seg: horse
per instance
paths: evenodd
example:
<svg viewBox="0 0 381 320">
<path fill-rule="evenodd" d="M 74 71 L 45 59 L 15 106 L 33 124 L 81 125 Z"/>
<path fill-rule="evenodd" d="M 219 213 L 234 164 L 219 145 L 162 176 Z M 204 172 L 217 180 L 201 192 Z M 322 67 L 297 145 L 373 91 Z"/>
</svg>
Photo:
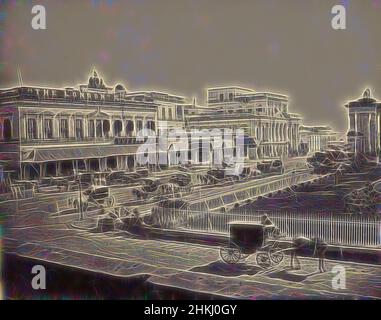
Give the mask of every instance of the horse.
<svg viewBox="0 0 381 320">
<path fill-rule="evenodd" d="M 306 255 L 319 258 L 318 268 L 320 273 L 326 272 L 325 263 L 325 256 L 328 246 L 328 244 L 323 240 L 319 238 L 314 238 L 310 239 L 305 237 L 300 237 L 293 239 L 292 243 L 291 254 L 290 267 L 294 270 L 294 259 L 298 265 L 295 269 L 301 269 L 299 260 L 297 256 L 300 255 Z"/>
<path fill-rule="evenodd" d="M 133 188 L 132 193 L 136 198 L 138 200 L 145 200 L 147 198 L 147 194 L 145 192 L 138 189 L 134 189 Z"/>
</svg>

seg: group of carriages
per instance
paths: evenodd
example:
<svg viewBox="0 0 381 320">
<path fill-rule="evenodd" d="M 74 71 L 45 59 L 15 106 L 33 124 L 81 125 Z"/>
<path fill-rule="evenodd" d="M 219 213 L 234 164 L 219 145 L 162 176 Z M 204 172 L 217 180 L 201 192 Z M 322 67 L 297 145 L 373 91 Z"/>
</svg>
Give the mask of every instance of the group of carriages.
<svg viewBox="0 0 381 320">
<path fill-rule="evenodd" d="M 351 191 L 350 193 L 344 196 L 344 211 L 348 213 L 361 214 L 376 214 L 380 213 L 381 209 L 381 179 L 371 183 L 367 182 L 364 187 Z"/>
<path fill-rule="evenodd" d="M 142 185 L 134 189 L 133 193 L 137 201 L 138 200 L 159 200 L 165 198 L 178 198 L 193 191 L 193 184 L 190 174 L 180 173 L 164 178 L 147 178 L 142 180 Z"/>
<path fill-rule="evenodd" d="M 142 179 L 145 179 L 148 175 L 148 171 L 143 169 L 136 172 L 103 172 L 99 173 L 95 172 L 87 173 L 81 173 L 75 176 L 74 180 L 70 180 L 69 186 L 74 183 L 75 188 L 68 188 L 68 180 L 62 182 L 57 186 L 64 185 L 65 187 L 65 191 L 79 191 L 79 195 L 76 195 L 68 199 L 68 206 L 78 211 L 86 211 L 92 208 L 96 208 L 113 207 L 115 204 L 115 197 L 111 194 L 110 187 L 114 185 L 132 185 L 141 183 Z"/>
<path fill-rule="evenodd" d="M 249 179 L 262 177 L 275 174 L 284 174 L 284 166 L 282 160 L 266 160 L 255 164 L 243 166 L 240 170 L 236 171 L 233 167 L 225 165 L 220 168 L 216 168 L 209 170 L 204 174 L 199 174 L 200 185 L 211 185 L 232 184 L 240 181 L 244 181 Z"/>
</svg>

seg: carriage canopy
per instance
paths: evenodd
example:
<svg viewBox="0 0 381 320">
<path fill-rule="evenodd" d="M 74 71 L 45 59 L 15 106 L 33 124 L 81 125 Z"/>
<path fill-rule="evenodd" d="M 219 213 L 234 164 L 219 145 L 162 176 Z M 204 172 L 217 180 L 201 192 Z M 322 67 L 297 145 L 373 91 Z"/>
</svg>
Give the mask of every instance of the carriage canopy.
<svg viewBox="0 0 381 320">
<path fill-rule="evenodd" d="M 258 223 L 240 222 L 229 222 L 230 236 L 230 241 L 241 248 L 242 252 L 247 253 L 254 253 L 258 249 L 262 247 L 264 242 L 264 226 Z"/>
</svg>

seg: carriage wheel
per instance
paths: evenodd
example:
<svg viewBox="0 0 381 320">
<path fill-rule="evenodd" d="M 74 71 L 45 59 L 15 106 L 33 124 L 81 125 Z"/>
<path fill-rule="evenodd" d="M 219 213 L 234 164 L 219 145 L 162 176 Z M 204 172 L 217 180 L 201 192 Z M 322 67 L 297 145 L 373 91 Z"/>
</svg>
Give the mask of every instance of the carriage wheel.
<svg viewBox="0 0 381 320">
<path fill-rule="evenodd" d="M 260 252 L 261 253 L 257 253 L 256 258 L 257 263 L 260 267 L 265 268 L 269 268 L 271 266 L 271 262 L 270 257 L 268 253 Z"/>
<path fill-rule="evenodd" d="M 279 251 L 277 251 L 275 249 L 271 250 L 269 252 L 270 257 L 273 263 L 277 264 L 281 263 L 284 257 L 284 256 L 283 252 Z"/>
<path fill-rule="evenodd" d="M 226 263 L 231 264 L 235 264 L 239 262 L 241 258 L 241 253 L 239 249 L 239 248 L 234 247 L 230 246 L 231 247 L 224 247 L 220 248 L 220 256 L 222 260 Z"/>
</svg>

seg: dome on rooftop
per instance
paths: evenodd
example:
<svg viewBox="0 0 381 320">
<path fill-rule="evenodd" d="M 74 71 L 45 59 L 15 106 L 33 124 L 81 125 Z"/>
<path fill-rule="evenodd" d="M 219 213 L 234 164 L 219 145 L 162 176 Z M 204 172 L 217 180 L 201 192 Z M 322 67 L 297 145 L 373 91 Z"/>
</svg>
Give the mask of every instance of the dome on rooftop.
<svg viewBox="0 0 381 320">
<path fill-rule="evenodd" d="M 125 87 L 121 84 L 117 84 L 114 89 L 115 92 L 125 92 L 127 91 Z"/>
</svg>

